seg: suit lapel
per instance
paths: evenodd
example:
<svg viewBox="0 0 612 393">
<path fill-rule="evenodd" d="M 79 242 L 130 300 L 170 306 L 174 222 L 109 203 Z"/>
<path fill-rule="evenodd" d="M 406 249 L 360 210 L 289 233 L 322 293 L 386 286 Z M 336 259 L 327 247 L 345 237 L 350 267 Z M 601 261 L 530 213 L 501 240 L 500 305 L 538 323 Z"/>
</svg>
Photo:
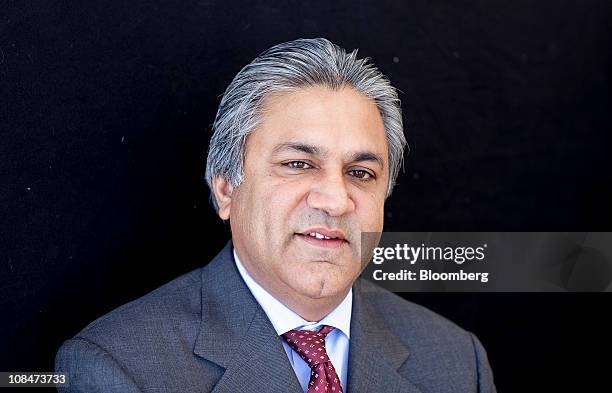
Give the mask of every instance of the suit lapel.
<svg viewBox="0 0 612 393">
<path fill-rule="evenodd" d="M 233 260 L 231 240 L 225 247 L 202 271 L 202 320 L 193 350 L 194 354 L 223 367 L 225 371 L 212 392 L 258 391 L 286 393 L 302 391 L 294 371 L 290 364 L 281 342 L 271 323 L 242 280 Z M 408 351 L 396 336 L 382 322 L 379 316 L 365 300 L 359 280 L 354 285 L 354 297 L 351 324 L 349 356 L 348 384 L 346 392 L 351 393 L 378 391 L 393 393 L 421 393 L 418 388 L 400 375 L 397 370 L 408 359 Z"/>
<path fill-rule="evenodd" d="M 280 340 L 271 323 L 242 280 L 233 260 L 231 241 L 202 271 L 202 319 L 199 333 L 194 346 L 195 354 L 224 368 L 225 371 L 212 392 L 243 391 L 253 391 L 280 392 L 302 392 L 301 388 Z"/>
<path fill-rule="evenodd" d="M 354 298 L 351 323 L 351 331 L 349 355 L 348 386 L 348 393 L 379 391 L 393 393 L 421 393 L 419 389 L 398 373 L 398 369 L 404 364 L 409 355 L 408 349 L 402 344 L 398 337 L 385 326 L 376 312 L 365 300 L 359 279 L 354 286 Z"/>
</svg>

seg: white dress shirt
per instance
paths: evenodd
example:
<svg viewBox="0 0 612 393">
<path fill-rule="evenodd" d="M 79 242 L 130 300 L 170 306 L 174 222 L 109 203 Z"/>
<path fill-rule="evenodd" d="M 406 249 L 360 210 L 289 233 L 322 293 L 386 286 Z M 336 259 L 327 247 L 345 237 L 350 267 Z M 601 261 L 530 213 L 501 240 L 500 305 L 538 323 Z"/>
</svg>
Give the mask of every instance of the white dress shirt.
<svg viewBox="0 0 612 393">
<path fill-rule="evenodd" d="M 310 322 L 305 320 L 275 298 L 256 282 L 242 264 L 234 248 L 233 253 L 235 262 L 240 274 L 253 295 L 268 317 L 279 336 L 291 329 L 317 331 L 323 325 L 328 325 L 336 328 L 327 335 L 325 342 L 326 351 L 340 378 L 342 388 L 346 392 L 348 365 L 351 314 L 352 310 L 352 288 L 338 306 L 320 321 Z M 292 366 L 305 393 L 307 392 L 311 370 L 304 360 L 281 338 L 285 350 Z"/>
</svg>

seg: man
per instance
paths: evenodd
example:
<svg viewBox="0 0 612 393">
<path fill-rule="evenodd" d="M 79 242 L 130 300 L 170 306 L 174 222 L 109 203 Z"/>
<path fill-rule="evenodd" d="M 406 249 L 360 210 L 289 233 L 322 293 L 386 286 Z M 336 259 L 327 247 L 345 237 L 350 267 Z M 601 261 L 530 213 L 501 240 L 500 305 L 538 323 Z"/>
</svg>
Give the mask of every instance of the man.
<svg viewBox="0 0 612 393">
<path fill-rule="evenodd" d="M 146 392 L 495 392 L 485 352 L 475 336 L 433 313 L 359 278 L 362 271 L 360 233 L 383 231 L 384 205 L 400 169 L 405 142 L 399 103 L 396 91 L 374 66 L 324 39 L 302 39 L 273 46 L 240 71 L 227 89 L 218 110 L 208 156 L 206 179 L 212 191 L 212 201 L 221 219 L 229 221 L 233 238 L 207 266 L 185 275 L 95 321 L 63 345 L 56 357 L 56 370 L 67 372 L 72 385 L 66 391 Z"/>
</svg>

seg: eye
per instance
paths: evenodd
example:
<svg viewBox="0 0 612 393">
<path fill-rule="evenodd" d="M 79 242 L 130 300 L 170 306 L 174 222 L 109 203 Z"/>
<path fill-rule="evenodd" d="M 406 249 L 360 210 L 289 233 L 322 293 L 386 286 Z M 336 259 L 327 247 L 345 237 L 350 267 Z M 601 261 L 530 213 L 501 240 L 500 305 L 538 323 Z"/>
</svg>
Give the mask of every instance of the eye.
<svg viewBox="0 0 612 393">
<path fill-rule="evenodd" d="M 291 161 L 283 164 L 289 168 L 294 169 L 309 169 L 313 166 L 303 161 Z"/>
<path fill-rule="evenodd" d="M 367 171 L 365 170 L 359 169 L 355 169 L 357 170 L 353 170 L 349 171 L 350 174 L 355 177 L 359 179 L 359 180 L 366 181 L 373 179 L 373 175 Z"/>
</svg>

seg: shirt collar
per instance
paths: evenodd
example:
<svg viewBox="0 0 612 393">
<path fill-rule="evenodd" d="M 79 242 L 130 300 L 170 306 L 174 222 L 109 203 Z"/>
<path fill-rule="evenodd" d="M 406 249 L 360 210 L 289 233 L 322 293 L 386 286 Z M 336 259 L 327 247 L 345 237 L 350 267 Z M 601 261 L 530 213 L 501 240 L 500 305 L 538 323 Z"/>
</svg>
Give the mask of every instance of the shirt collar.
<svg viewBox="0 0 612 393">
<path fill-rule="evenodd" d="M 340 304 L 320 321 L 310 322 L 305 320 L 274 297 L 256 282 L 243 265 L 234 248 L 233 250 L 234 260 L 241 276 L 253 295 L 266 313 L 278 335 L 281 335 L 286 332 L 293 329 L 300 330 L 317 330 L 322 325 L 327 325 L 335 327 L 345 334 L 347 338 L 350 338 L 350 324 L 352 309 L 352 287 Z"/>
</svg>

